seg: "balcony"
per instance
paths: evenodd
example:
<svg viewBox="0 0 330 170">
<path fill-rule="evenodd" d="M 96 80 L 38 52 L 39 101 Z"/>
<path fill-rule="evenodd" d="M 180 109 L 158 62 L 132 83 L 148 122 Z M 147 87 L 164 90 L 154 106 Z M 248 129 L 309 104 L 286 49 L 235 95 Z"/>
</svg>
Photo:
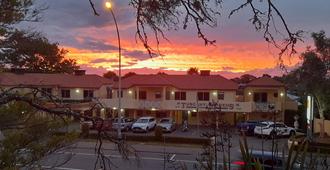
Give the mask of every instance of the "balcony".
<svg viewBox="0 0 330 170">
<path fill-rule="evenodd" d="M 140 109 L 153 110 L 151 109 L 160 110 L 178 110 L 191 111 L 195 110 L 202 111 L 210 111 L 214 108 L 221 108 L 222 113 L 223 112 L 251 112 L 252 110 L 252 102 L 218 102 L 216 103 L 217 107 L 210 107 L 209 105 L 210 101 L 201 101 L 195 102 L 197 101 L 177 100 L 144 100 L 126 99 L 122 99 L 122 108 L 127 109 Z M 118 107 L 118 99 L 101 99 L 101 102 L 105 107 L 110 108 Z"/>
</svg>

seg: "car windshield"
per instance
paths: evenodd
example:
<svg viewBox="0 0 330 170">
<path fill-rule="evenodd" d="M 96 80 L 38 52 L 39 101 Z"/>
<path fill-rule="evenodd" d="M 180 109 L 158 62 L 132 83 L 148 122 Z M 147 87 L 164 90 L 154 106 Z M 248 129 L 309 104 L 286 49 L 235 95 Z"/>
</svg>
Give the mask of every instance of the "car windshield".
<svg viewBox="0 0 330 170">
<path fill-rule="evenodd" d="M 139 119 L 135 122 L 138 123 L 147 123 L 148 121 L 148 119 Z"/>
<path fill-rule="evenodd" d="M 162 119 L 161 118 L 160 123 L 169 123 L 171 121 L 168 119 Z"/>
<path fill-rule="evenodd" d="M 268 124 L 266 123 L 258 123 L 257 126 L 264 127 L 268 126 Z"/>
</svg>

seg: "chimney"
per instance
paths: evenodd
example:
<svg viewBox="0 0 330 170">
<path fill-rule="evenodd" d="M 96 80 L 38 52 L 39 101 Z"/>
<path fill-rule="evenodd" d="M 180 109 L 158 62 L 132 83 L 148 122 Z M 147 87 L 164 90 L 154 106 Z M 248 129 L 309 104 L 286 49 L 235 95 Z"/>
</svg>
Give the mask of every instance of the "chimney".
<svg viewBox="0 0 330 170">
<path fill-rule="evenodd" d="M 200 70 L 200 75 L 203 76 L 210 76 L 210 72 L 212 71 L 209 70 Z"/>
<path fill-rule="evenodd" d="M 86 74 L 86 70 L 75 70 L 74 73 L 74 75 L 78 76 L 85 75 Z"/>
</svg>

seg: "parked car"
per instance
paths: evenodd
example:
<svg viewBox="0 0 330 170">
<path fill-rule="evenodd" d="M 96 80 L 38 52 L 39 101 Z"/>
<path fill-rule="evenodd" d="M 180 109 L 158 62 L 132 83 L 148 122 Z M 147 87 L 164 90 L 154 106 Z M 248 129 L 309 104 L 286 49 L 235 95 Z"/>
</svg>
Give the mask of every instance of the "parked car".
<svg viewBox="0 0 330 170">
<path fill-rule="evenodd" d="M 286 126 L 284 123 L 276 122 L 275 123 L 270 121 L 268 122 L 261 122 L 257 125 L 256 126 L 254 130 L 255 135 L 264 136 L 270 136 L 268 137 L 277 136 L 291 136 L 296 134 L 296 130 L 294 128 Z"/>
<path fill-rule="evenodd" d="M 85 119 L 79 122 L 81 123 L 79 124 L 84 125 L 86 125 L 90 128 L 88 129 L 93 129 L 93 121 L 90 119 Z"/>
<path fill-rule="evenodd" d="M 148 132 L 150 130 L 155 128 L 156 126 L 156 119 L 153 117 L 140 117 L 134 124 L 133 122 L 132 128 L 131 128 L 133 132 Z"/>
<path fill-rule="evenodd" d="M 122 118 L 121 121 L 121 128 L 119 129 L 126 131 L 130 130 L 132 125 L 134 121 L 134 119 L 128 118 Z M 119 125 L 118 122 L 118 118 L 114 118 L 116 119 L 113 119 L 112 128 L 116 130 L 117 130 Z"/>
<path fill-rule="evenodd" d="M 157 125 L 158 126 L 162 128 L 163 132 L 171 132 L 175 130 L 176 129 L 175 122 L 172 118 L 162 118 Z"/>
<path fill-rule="evenodd" d="M 94 124 L 93 129 L 98 130 L 106 130 L 108 131 L 112 129 L 112 120 L 110 119 L 105 119 L 103 120 L 96 120 L 95 125 Z"/>
<path fill-rule="evenodd" d="M 257 124 L 261 122 L 260 120 L 246 120 L 248 121 L 243 121 L 238 123 L 236 127 L 237 127 L 240 132 L 245 132 L 246 135 L 254 135 L 254 129 Z"/>
</svg>

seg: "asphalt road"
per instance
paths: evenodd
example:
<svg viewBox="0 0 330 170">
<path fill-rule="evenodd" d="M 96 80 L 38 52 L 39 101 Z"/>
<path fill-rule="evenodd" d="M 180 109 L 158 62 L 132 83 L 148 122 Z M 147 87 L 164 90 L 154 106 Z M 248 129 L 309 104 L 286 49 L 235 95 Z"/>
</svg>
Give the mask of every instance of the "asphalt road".
<svg viewBox="0 0 330 170">
<path fill-rule="evenodd" d="M 111 169 L 127 170 L 131 169 L 156 170 L 164 169 L 164 163 L 165 165 L 166 169 L 174 169 L 173 167 L 185 166 L 189 169 L 193 169 L 194 164 L 197 164 L 196 158 L 203 152 L 202 147 L 197 145 L 179 145 L 156 143 L 151 144 L 149 143 L 129 143 L 135 149 L 138 156 L 138 159 L 132 155 L 129 158 L 129 160 L 123 160 L 115 145 L 111 143 L 103 143 L 103 152 L 111 162 Z M 88 141 L 81 141 L 75 144 L 75 146 L 69 149 L 58 152 L 47 158 L 43 164 L 44 168 L 48 168 L 60 170 L 93 170 L 96 164 L 97 169 L 101 167 L 101 163 L 96 163 L 97 157 L 95 153 L 95 142 L 90 140 Z M 264 140 L 253 137 L 248 137 L 249 148 L 260 150 L 263 148 L 269 151 L 271 150 L 271 140 Z M 232 139 L 231 156 L 231 162 L 233 162 L 241 159 L 239 144 L 239 138 L 236 134 Z M 287 151 L 287 138 L 278 139 L 279 150 Z M 164 162 L 164 150 L 168 158 L 175 155 L 174 161 L 170 162 Z M 219 166 L 222 166 L 222 152 L 218 152 L 218 158 Z M 65 160 L 70 160 L 66 163 L 62 164 Z M 57 166 L 56 168 L 52 166 Z"/>
</svg>

